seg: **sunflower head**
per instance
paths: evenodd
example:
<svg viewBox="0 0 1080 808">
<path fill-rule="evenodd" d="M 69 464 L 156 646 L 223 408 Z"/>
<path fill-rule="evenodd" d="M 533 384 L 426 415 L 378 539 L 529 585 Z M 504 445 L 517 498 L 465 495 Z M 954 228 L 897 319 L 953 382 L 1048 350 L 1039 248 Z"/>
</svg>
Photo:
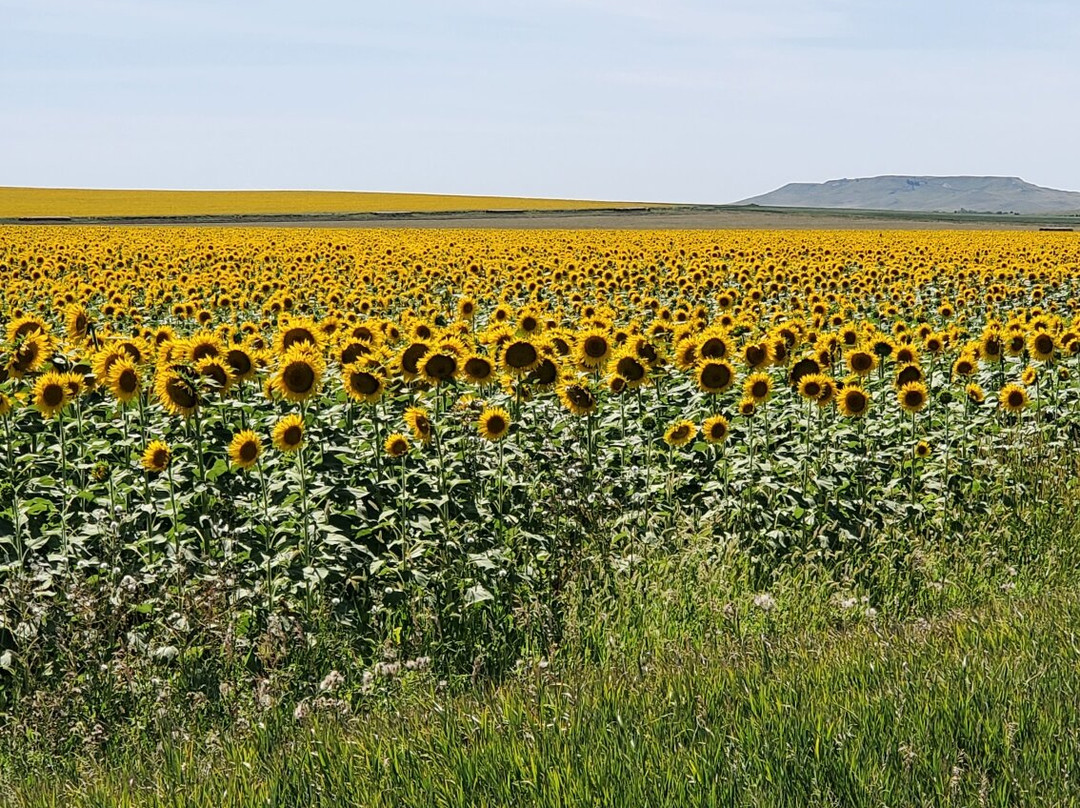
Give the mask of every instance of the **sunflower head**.
<svg viewBox="0 0 1080 808">
<path fill-rule="evenodd" d="M 587 416 L 596 410 L 597 402 L 595 395 L 586 383 L 579 381 L 567 381 L 559 389 L 559 397 L 565 408 L 575 416 Z"/>
<path fill-rule="evenodd" d="M 301 403 L 319 392 L 325 367 L 325 360 L 307 343 L 298 343 L 289 348 L 280 357 L 278 369 L 271 379 L 271 383 L 275 391 L 286 400 Z"/>
<path fill-rule="evenodd" d="M 153 440 L 148 445 L 142 456 L 141 463 L 144 469 L 149 472 L 156 473 L 161 473 L 167 469 L 171 460 L 171 451 L 167 443 L 160 440 Z"/>
<path fill-rule="evenodd" d="M 703 391 L 714 394 L 720 393 L 730 388 L 735 379 L 735 370 L 728 361 L 715 359 L 702 361 L 698 366 L 696 375 L 698 387 Z"/>
<path fill-rule="evenodd" d="M 432 425 L 427 409 L 420 407 L 409 407 L 404 414 L 404 419 L 409 428 L 416 440 L 422 443 L 430 443 L 432 436 Z"/>
<path fill-rule="evenodd" d="M 664 441 L 670 445 L 680 447 L 689 443 L 695 437 L 697 430 L 697 425 L 693 422 L 689 420 L 681 420 L 669 425 L 664 434 Z"/>
<path fill-rule="evenodd" d="M 166 411 L 171 414 L 186 417 L 194 413 L 200 402 L 194 379 L 186 369 L 180 366 L 165 366 L 157 372 L 155 379 L 155 395 Z"/>
<path fill-rule="evenodd" d="M 765 402 L 770 398 L 772 390 L 772 379 L 768 374 L 759 372 L 750 375 L 744 382 L 744 397 L 749 398 L 759 404 Z"/>
<path fill-rule="evenodd" d="M 244 430 L 233 437 L 228 448 L 228 454 L 231 461 L 236 467 L 247 470 L 256 464 L 261 453 L 262 446 L 260 438 L 252 430 Z"/>
<path fill-rule="evenodd" d="M 977 405 L 982 404 L 985 398 L 985 394 L 981 386 L 976 383 L 969 383 L 965 388 L 965 393 L 969 402 Z"/>
<path fill-rule="evenodd" d="M 298 414 L 292 413 L 278 420 L 272 431 L 272 438 L 273 444 L 280 452 L 289 453 L 299 450 L 303 445 L 305 430 L 304 419 Z"/>
<path fill-rule="evenodd" d="M 1027 406 L 1029 401 L 1027 392 L 1022 386 L 1015 384 L 1007 384 L 1001 390 L 999 396 L 999 401 L 1002 408 L 1011 413 L 1017 413 L 1023 411 Z"/>
<path fill-rule="evenodd" d="M 409 451 L 409 441 L 402 433 L 393 433 L 387 437 L 384 443 L 384 450 L 389 457 L 398 458 L 402 457 Z"/>
<path fill-rule="evenodd" d="M 905 411 L 913 414 L 922 410 L 926 404 L 928 396 L 928 391 L 926 385 L 920 381 L 912 381 L 905 384 L 899 389 L 897 394 L 899 403 Z"/>
<path fill-rule="evenodd" d="M 862 417 L 869 410 L 871 403 L 868 393 L 859 386 L 848 384 L 837 394 L 837 405 L 842 415 L 851 418 Z"/>
<path fill-rule="evenodd" d="M 492 382 L 495 376 L 495 367 L 493 362 L 486 357 L 477 353 L 467 355 L 462 365 L 462 371 L 466 380 L 473 384 L 486 384 Z"/>
<path fill-rule="evenodd" d="M 526 339 L 520 339 L 507 342 L 502 352 L 502 363 L 514 376 L 521 376 L 534 369 L 541 359 L 540 351 L 534 343 Z"/>
<path fill-rule="evenodd" d="M 485 439 L 491 441 L 498 441 L 506 435 L 511 423 L 509 414 L 504 408 L 493 408 L 489 407 L 482 412 L 477 423 L 479 433 Z"/>
<path fill-rule="evenodd" d="M 61 374 L 51 371 L 42 375 L 36 380 L 33 392 L 34 404 L 43 416 L 50 418 L 62 412 L 70 400 L 68 386 Z"/>
<path fill-rule="evenodd" d="M 369 368 L 357 363 L 346 365 L 342 370 L 342 382 L 347 395 L 354 400 L 365 403 L 375 403 L 380 399 L 385 390 L 385 383 L 381 375 L 375 372 L 375 368 Z"/>
<path fill-rule="evenodd" d="M 914 447 L 914 454 L 916 458 L 924 459 L 930 456 L 931 450 L 929 443 L 924 440 L 920 440 Z"/>
<path fill-rule="evenodd" d="M 728 436 L 730 429 L 729 421 L 724 415 L 714 415 L 704 420 L 701 427 L 702 434 L 707 442 L 717 444 L 724 442 Z"/>
<path fill-rule="evenodd" d="M 117 359 L 111 366 L 106 380 L 106 384 L 111 394 L 122 404 L 127 404 L 137 396 L 141 390 L 141 380 L 138 368 L 133 360 L 126 356 Z"/>
</svg>

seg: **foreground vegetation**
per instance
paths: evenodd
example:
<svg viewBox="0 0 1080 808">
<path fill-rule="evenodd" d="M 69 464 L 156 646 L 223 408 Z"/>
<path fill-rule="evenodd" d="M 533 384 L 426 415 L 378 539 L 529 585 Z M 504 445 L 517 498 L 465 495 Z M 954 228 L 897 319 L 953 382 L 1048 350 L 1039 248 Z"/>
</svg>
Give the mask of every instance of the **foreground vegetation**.
<svg viewBox="0 0 1080 808">
<path fill-rule="evenodd" d="M 556 805 L 611 791 L 611 802 L 867 801 L 901 788 L 912 801 L 979 798 L 1002 803 L 1071 793 L 1068 769 L 1071 635 L 1050 610 L 1068 610 L 1080 568 L 1075 441 L 1080 431 L 1080 327 L 1074 298 L 1080 241 L 1068 234 L 430 233 L 16 228 L 0 232 L 0 460 L 6 473 L 0 491 L 0 768 L 15 800 L 62 801 L 96 783 L 104 800 L 232 790 L 236 800 L 317 801 L 351 787 L 415 802 L 509 801 L 535 790 Z M 1010 697 L 1014 684 L 1039 670 L 1055 687 Z"/>
</svg>

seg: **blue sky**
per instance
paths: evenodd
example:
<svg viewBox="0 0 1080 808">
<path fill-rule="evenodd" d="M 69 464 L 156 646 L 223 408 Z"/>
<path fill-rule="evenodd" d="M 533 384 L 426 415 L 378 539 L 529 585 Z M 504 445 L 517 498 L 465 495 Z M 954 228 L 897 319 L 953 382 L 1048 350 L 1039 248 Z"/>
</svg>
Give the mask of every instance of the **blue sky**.
<svg viewBox="0 0 1080 808">
<path fill-rule="evenodd" d="M 1077 157 L 1080 5 L 1070 0 L 951 2 L 947 0 L 494 0 L 362 2 L 198 0 L 0 0 L 0 185 L 136 188 L 288 188 L 397 191 L 726 203 L 788 183 L 891 173 L 1017 175 L 1041 185 L 1080 191 L 1080 161 Z"/>
</svg>

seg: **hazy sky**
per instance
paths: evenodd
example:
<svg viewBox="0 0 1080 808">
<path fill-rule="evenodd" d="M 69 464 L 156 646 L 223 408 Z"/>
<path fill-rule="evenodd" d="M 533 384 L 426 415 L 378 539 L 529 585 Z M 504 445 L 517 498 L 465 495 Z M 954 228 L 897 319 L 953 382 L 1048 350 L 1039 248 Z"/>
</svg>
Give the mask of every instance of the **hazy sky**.
<svg viewBox="0 0 1080 808">
<path fill-rule="evenodd" d="M 729 202 L 787 183 L 890 173 L 1017 175 L 1037 184 L 1080 190 L 1080 102 L 1080 4 L 1072 0 L 860 0 L 399 0 L 336 2 L 321 0 L 0 0 L 0 184 L 69 187 L 347 189 L 667 201 Z"/>
</svg>

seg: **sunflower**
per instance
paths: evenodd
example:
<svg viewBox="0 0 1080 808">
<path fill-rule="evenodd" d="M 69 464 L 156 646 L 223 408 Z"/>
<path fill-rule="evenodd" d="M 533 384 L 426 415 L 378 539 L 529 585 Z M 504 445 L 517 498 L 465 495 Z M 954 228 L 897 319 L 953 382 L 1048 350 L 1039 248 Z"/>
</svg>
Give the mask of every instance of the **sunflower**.
<svg viewBox="0 0 1080 808">
<path fill-rule="evenodd" d="M 36 316 L 19 316 L 11 320 L 6 327 L 7 341 L 13 343 L 32 334 L 46 334 L 49 330 L 46 321 Z"/>
<path fill-rule="evenodd" d="M 821 375 L 821 391 L 815 402 L 822 408 L 832 403 L 837 394 L 837 387 L 835 381 L 827 376 Z"/>
<path fill-rule="evenodd" d="M 257 369 L 256 359 L 250 351 L 243 347 L 237 346 L 228 349 L 225 353 L 224 360 L 235 382 L 241 382 L 250 380 L 255 376 Z"/>
<path fill-rule="evenodd" d="M 860 349 L 848 353 L 846 358 L 848 366 L 851 372 L 859 376 L 867 376 L 876 368 L 878 361 L 876 356 L 870 351 Z"/>
<path fill-rule="evenodd" d="M 772 390 L 772 378 L 766 373 L 755 373 L 748 376 L 743 385 L 744 397 L 751 399 L 756 403 L 763 403 L 770 398 Z"/>
<path fill-rule="evenodd" d="M 730 427 L 728 419 L 722 415 L 714 415 L 704 420 L 701 426 L 702 433 L 706 441 L 710 443 L 717 444 L 724 442 L 729 434 Z"/>
<path fill-rule="evenodd" d="M 305 426 L 303 418 L 298 414 L 292 413 L 279 419 L 272 430 L 272 443 L 280 451 L 286 453 L 294 452 L 302 447 L 305 433 Z"/>
<path fill-rule="evenodd" d="M 999 401 L 1002 408 L 1009 412 L 1016 413 L 1020 412 L 1025 409 L 1029 401 L 1027 392 L 1022 386 L 1015 384 L 1007 384 L 1001 390 L 999 396 Z"/>
<path fill-rule="evenodd" d="M 735 379 L 735 371 L 731 364 L 724 360 L 709 360 L 701 362 L 697 369 L 697 384 L 702 391 L 714 394 L 720 393 L 728 389 L 733 383 Z"/>
<path fill-rule="evenodd" d="M 390 456 L 396 458 L 401 458 L 407 453 L 410 447 L 408 439 L 402 433 L 394 433 L 389 435 L 384 443 L 384 451 Z"/>
<path fill-rule="evenodd" d="M 233 437 L 228 448 L 228 455 L 233 464 L 241 469 L 248 469 L 255 465 L 261 453 L 262 447 L 260 438 L 252 430 L 244 430 Z"/>
<path fill-rule="evenodd" d="M 42 375 L 36 380 L 33 392 L 34 406 L 46 417 L 52 417 L 61 412 L 67 405 L 70 399 L 67 385 L 61 375 L 53 370 Z"/>
<path fill-rule="evenodd" d="M 413 381 L 419 377 L 420 373 L 419 361 L 431 350 L 431 346 L 425 341 L 414 341 L 404 348 L 398 358 L 398 362 L 403 378 L 407 381 Z"/>
<path fill-rule="evenodd" d="M 28 373 L 34 373 L 41 369 L 52 355 L 53 345 L 47 334 L 36 332 L 22 338 L 20 344 L 12 352 L 6 368 L 9 375 L 16 378 L 20 378 Z"/>
<path fill-rule="evenodd" d="M 726 359 L 734 352 L 734 344 L 726 332 L 718 329 L 710 329 L 703 336 L 698 345 L 698 355 L 704 359 Z"/>
<path fill-rule="evenodd" d="M 321 356 L 303 342 L 289 347 L 281 357 L 279 367 L 271 381 L 274 390 L 288 401 L 303 402 L 318 392 L 325 369 L 325 362 Z"/>
<path fill-rule="evenodd" d="M 1029 387 L 1035 384 L 1038 378 L 1037 370 L 1033 367 L 1029 367 L 1024 370 L 1021 375 L 1021 383 L 1024 385 Z"/>
<path fill-rule="evenodd" d="M 1028 349 L 1033 359 L 1043 362 L 1047 362 L 1053 359 L 1056 348 L 1055 341 L 1052 335 L 1044 331 L 1032 333 L 1028 339 Z"/>
<path fill-rule="evenodd" d="M 959 377 L 969 377 L 975 373 L 976 367 L 975 360 L 969 355 L 962 354 L 953 364 L 953 375 Z"/>
<path fill-rule="evenodd" d="M 579 416 L 589 415 L 596 410 L 597 404 L 596 397 L 588 386 L 581 382 L 565 382 L 559 388 L 558 395 L 565 408 L 574 415 Z"/>
<path fill-rule="evenodd" d="M 404 417 L 405 422 L 413 434 L 415 439 L 423 443 L 429 443 L 432 437 L 432 426 L 428 412 L 425 408 L 419 407 L 411 407 L 405 410 Z"/>
<path fill-rule="evenodd" d="M 274 347 L 277 354 L 284 354 L 287 350 L 295 345 L 306 344 L 316 352 L 321 353 L 322 348 L 323 332 L 318 323 L 307 317 L 291 317 L 280 325 L 274 341 Z"/>
<path fill-rule="evenodd" d="M 89 331 L 90 325 L 89 316 L 85 308 L 80 304 L 71 304 L 66 307 L 64 312 L 65 326 L 68 336 L 73 342 L 79 342 L 85 339 Z"/>
<path fill-rule="evenodd" d="M 912 382 L 920 382 L 924 381 L 924 375 L 920 367 L 915 364 L 906 364 L 897 373 L 893 385 L 899 389 Z"/>
<path fill-rule="evenodd" d="M 458 301 L 457 308 L 458 316 L 463 319 L 470 320 L 476 316 L 476 304 L 475 300 L 467 296 L 462 298 Z"/>
<path fill-rule="evenodd" d="M 920 440 L 914 448 L 914 454 L 916 458 L 924 459 L 930 456 L 931 450 L 929 443 L 924 440 Z"/>
<path fill-rule="evenodd" d="M 767 364 L 769 356 L 767 346 L 761 343 L 749 343 L 744 346 L 742 351 L 744 363 L 752 369 L 757 369 Z"/>
<path fill-rule="evenodd" d="M 871 400 L 867 392 L 859 386 L 853 385 L 846 385 L 839 393 L 837 399 L 837 405 L 842 415 L 846 417 L 861 417 L 868 411 L 871 405 Z"/>
<path fill-rule="evenodd" d="M 740 415 L 747 417 L 752 417 L 756 411 L 756 402 L 751 398 L 744 398 L 739 403 L 738 407 Z"/>
<path fill-rule="evenodd" d="M 664 438 L 665 442 L 672 446 L 680 447 L 686 445 L 695 437 L 697 430 L 697 425 L 693 422 L 689 420 L 681 420 L 670 425 L 664 433 Z"/>
<path fill-rule="evenodd" d="M 466 380 L 473 384 L 485 384 L 494 381 L 495 367 L 491 360 L 477 353 L 472 353 L 467 355 L 462 365 L 462 371 Z"/>
<path fill-rule="evenodd" d="M 370 369 L 366 368 L 357 363 L 345 366 L 342 370 L 342 382 L 346 393 L 350 398 L 363 403 L 375 403 L 381 398 L 385 389 L 385 384 L 382 378 Z"/>
<path fill-rule="evenodd" d="M 490 441 L 497 441 L 507 434 L 510 424 L 510 415 L 505 409 L 488 407 L 482 412 L 478 421 L 478 429 L 481 436 Z"/>
<path fill-rule="evenodd" d="M 980 342 L 980 356 L 984 358 L 989 362 L 996 362 L 1001 361 L 1003 354 L 1003 341 L 999 333 L 992 330 L 987 330 L 983 335 Z"/>
<path fill-rule="evenodd" d="M 427 354 L 418 363 L 421 377 L 430 384 L 435 385 L 453 379 L 457 372 L 459 365 L 457 356 L 453 353 L 440 351 Z"/>
<path fill-rule="evenodd" d="M 218 336 L 211 332 L 201 331 L 184 340 L 180 346 L 186 359 L 193 363 L 208 357 L 219 357 L 223 351 L 223 346 Z"/>
<path fill-rule="evenodd" d="M 634 389 L 639 387 L 647 381 L 648 373 L 647 367 L 632 349 L 622 348 L 613 357 L 612 371 L 623 379 L 627 389 Z"/>
<path fill-rule="evenodd" d="M 920 381 L 913 381 L 905 384 L 900 388 L 897 395 L 899 403 L 905 411 L 913 414 L 919 412 L 926 405 L 928 394 L 926 385 Z"/>
<path fill-rule="evenodd" d="M 556 386 L 559 382 L 561 378 L 561 372 L 559 367 L 552 357 L 544 357 L 525 380 L 539 389 L 550 389 Z"/>
<path fill-rule="evenodd" d="M 221 357 L 207 357 L 195 363 L 195 369 L 208 388 L 222 396 L 228 391 L 232 384 L 233 378 L 230 367 Z"/>
<path fill-rule="evenodd" d="M 818 401 L 821 395 L 827 378 L 823 375 L 818 373 L 803 376 L 798 383 L 798 392 L 801 397 L 811 400 Z"/>
<path fill-rule="evenodd" d="M 528 340 L 522 339 L 508 342 L 502 353 L 502 362 L 510 372 L 517 376 L 522 376 L 539 364 L 541 357 L 540 351 L 534 343 Z"/>
<path fill-rule="evenodd" d="M 977 405 L 982 404 L 985 398 L 985 394 L 981 386 L 976 383 L 969 383 L 965 388 L 965 392 L 968 400 L 972 403 Z"/>
<path fill-rule="evenodd" d="M 0 417 L 6 417 L 11 413 L 14 407 L 12 399 L 4 392 L 0 391 Z"/>
<path fill-rule="evenodd" d="M 106 381 L 109 391 L 122 404 L 126 404 L 133 400 L 139 393 L 141 389 L 141 378 L 136 364 L 129 358 L 123 357 L 114 362 L 111 366 Z"/>
<path fill-rule="evenodd" d="M 164 442 L 160 440 L 153 440 L 148 445 L 142 456 L 141 463 L 144 469 L 149 472 L 160 473 L 167 469 L 171 460 L 171 451 L 168 445 Z"/>
<path fill-rule="evenodd" d="M 169 414 L 186 417 L 194 413 L 200 402 L 196 388 L 186 372 L 178 370 L 176 366 L 169 366 L 158 372 L 155 377 L 155 396 Z"/>
</svg>

